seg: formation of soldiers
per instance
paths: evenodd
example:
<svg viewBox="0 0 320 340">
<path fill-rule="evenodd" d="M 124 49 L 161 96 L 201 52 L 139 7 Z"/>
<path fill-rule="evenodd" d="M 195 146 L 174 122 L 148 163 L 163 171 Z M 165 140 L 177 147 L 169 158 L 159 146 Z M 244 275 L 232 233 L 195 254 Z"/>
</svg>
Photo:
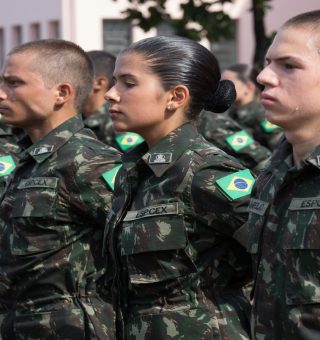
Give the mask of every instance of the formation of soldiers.
<svg viewBox="0 0 320 340">
<path fill-rule="evenodd" d="M 279 30 L 266 56 L 267 66 L 259 72 L 247 64 L 231 65 L 221 73 L 215 57 L 197 42 L 177 37 L 158 37 L 145 39 L 131 45 L 116 57 L 104 51 L 85 51 L 69 41 L 50 39 L 30 42 L 16 47 L 8 55 L 1 74 L 0 99 L 0 339 L 291 339 L 318 339 L 320 331 L 319 219 L 320 193 L 318 182 L 320 163 L 318 133 L 320 106 L 315 97 L 320 85 L 317 75 L 320 71 L 320 10 L 299 15 L 287 21 Z"/>
</svg>

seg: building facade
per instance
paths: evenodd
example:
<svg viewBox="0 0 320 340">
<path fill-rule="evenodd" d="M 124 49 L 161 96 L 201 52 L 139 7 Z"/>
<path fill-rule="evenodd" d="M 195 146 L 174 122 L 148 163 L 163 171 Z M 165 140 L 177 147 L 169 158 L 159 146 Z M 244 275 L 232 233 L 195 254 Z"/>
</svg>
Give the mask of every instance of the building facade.
<svg viewBox="0 0 320 340">
<path fill-rule="evenodd" d="M 124 20 L 123 11 L 127 9 L 129 2 L 125 0 L 31 0 L 0 0 L 1 9 L 0 14 L 0 65 L 2 65 L 6 55 L 14 46 L 31 40 L 49 38 L 60 38 L 73 41 L 78 44 L 86 50 L 104 49 L 115 54 L 131 43 L 144 37 L 156 35 L 169 35 L 174 33 L 171 28 L 164 24 L 146 33 L 139 28 Z M 235 34 L 234 39 L 227 41 L 221 41 L 210 44 L 206 41 L 202 42 L 216 54 L 222 67 L 237 62 L 251 62 L 254 48 L 253 25 L 252 14 L 250 10 L 251 0 L 234 0 L 232 4 L 225 4 L 223 10 L 235 20 Z M 266 25 L 268 34 L 277 29 L 281 23 L 290 17 L 301 12 L 319 8 L 319 0 L 274 0 L 270 2 L 272 9 L 266 14 Z M 167 0 L 169 13 L 174 13 L 173 17 L 181 16 L 179 5 L 180 1 L 172 0 Z M 146 10 L 142 6 L 141 11 Z"/>
</svg>

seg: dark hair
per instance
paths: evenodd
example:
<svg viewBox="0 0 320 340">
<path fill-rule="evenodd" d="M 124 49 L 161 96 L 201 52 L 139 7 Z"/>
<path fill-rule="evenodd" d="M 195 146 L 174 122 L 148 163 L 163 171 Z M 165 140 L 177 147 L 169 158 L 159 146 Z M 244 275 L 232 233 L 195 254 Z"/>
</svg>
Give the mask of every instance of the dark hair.
<svg viewBox="0 0 320 340">
<path fill-rule="evenodd" d="M 262 90 L 263 86 L 257 82 L 257 77 L 260 71 L 259 69 L 252 65 L 243 63 L 238 63 L 240 64 L 234 64 L 227 67 L 226 70 L 232 71 L 233 72 L 237 74 L 237 78 L 243 82 L 244 83 L 250 82 L 254 83 L 257 88 L 257 89 Z"/>
<path fill-rule="evenodd" d="M 110 85 L 112 79 L 115 66 L 116 57 L 112 54 L 106 51 L 100 50 L 93 50 L 87 52 L 94 66 L 95 77 L 96 76 L 102 76 L 106 77 L 109 81 Z"/>
<path fill-rule="evenodd" d="M 320 10 L 315 10 L 313 11 L 305 12 L 297 15 L 291 18 L 285 22 L 282 26 L 282 28 L 285 28 L 291 26 L 298 26 L 309 25 L 313 26 L 313 29 L 319 29 L 320 23 Z"/>
<path fill-rule="evenodd" d="M 52 86 L 60 82 L 70 82 L 75 90 L 75 107 L 79 112 L 84 101 L 87 97 L 93 85 L 94 74 L 93 69 L 93 65 L 90 58 L 82 48 L 72 42 L 59 39 L 45 39 L 43 40 L 38 40 L 25 43 L 14 48 L 10 51 L 9 55 L 28 53 L 32 53 L 33 57 L 32 67 L 34 71 L 40 74 L 46 86 Z"/>
<path fill-rule="evenodd" d="M 202 109 L 217 112 L 222 112 L 226 110 L 231 106 L 235 99 L 236 95 L 233 83 L 229 81 L 220 81 L 221 74 L 218 62 L 214 55 L 207 49 L 195 41 L 185 38 L 174 36 L 167 37 L 163 36 L 158 36 L 144 39 L 132 44 L 121 52 L 121 54 L 132 52 L 142 54 L 145 58 L 150 70 L 159 77 L 165 90 L 168 90 L 179 84 L 185 85 L 189 90 L 191 96 L 187 114 L 190 119 L 195 119 Z"/>
</svg>

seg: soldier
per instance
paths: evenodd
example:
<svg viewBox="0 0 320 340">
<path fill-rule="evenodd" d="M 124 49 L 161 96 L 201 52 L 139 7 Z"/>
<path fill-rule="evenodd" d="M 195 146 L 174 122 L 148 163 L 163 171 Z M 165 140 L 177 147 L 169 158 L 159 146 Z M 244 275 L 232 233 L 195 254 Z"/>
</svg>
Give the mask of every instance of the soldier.
<svg viewBox="0 0 320 340">
<path fill-rule="evenodd" d="M 230 80 L 235 84 L 237 95 L 235 103 L 228 111 L 228 115 L 235 120 L 246 130 L 251 134 L 256 141 L 273 151 L 282 134 L 281 128 L 271 123 L 265 119 L 265 109 L 259 102 L 261 86 L 256 82 L 256 78 L 258 71 L 253 67 L 247 64 L 236 64 L 228 67 L 222 74 L 222 78 Z"/>
<path fill-rule="evenodd" d="M 9 53 L 1 75 L 0 90 L 0 110 L 3 122 L 24 129 L 26 136 L 19 143 L 23 149 L 20 161 L 10 176 L 0 204 L 0 315 L 1 339 L 104 339 L 113 338 L 113 311 L 107 295 L 103 291 L 106 270 L 105 261 L 101 254 L 103 228 L 106 214 L 111 204 L 112 192 L 106 182 L 112 183 L 108 174 L 119 162 L 119 153 L 99 142 L 90 130 L 84 129 L 82 120 L 78 113 L 84 99 L 90 90 L 93 82 L 93 65 L 83 49 L 70 42 L 50 39 L 30 42 L 16 47 Z"/>
<path fill-rule="evenodd" d="M 245 168 L 235 159 L 205 140 L 197 131 L 194 121 L 202 109 L 213 111 L 219 107 L 222 111 L 229 107 L 236 95 L 232 82 L 226 81 L 220 82 L 220 71 L 218 63 L 212 53 L 195 41 L 177 37 L 158 37 L 138 41 L 118 55 L 114 72 L 115 84 L 105 95 L 110 104 L 110 114 L 115 130 L 119 132 L 130 130 L 141 135 L 145 141 L 134 149 L 123 155 L 123 165 L 116 177 L 113 207 L 108 214 L 105 235 L 115 266 L 115 273 L 112 289 L 116 319 L 117 335 L 119 339 L 248 339 L 250 306 L 241 289 L 251 278 L 251 261 L 242 242 L 247 236 L 245 225 L 249 195 L 254 179 L 249 170 Z"/>
<path fill-rule="evenodd" d="M 142 138 L 134 133 L 124 133 L 118 136 L 114 131 L 108 112 L 108 105 L 104 99 L 104 95 L 111 86 L 114 67 L 115 65 L 115 56 L 105 51 L 94 50 L 87 53 L 93 63 L 95 72 L 95 77 L 93 87 L 83 105 L 82 112 L 85 126 L 93 130 L 99 140 L 123 152 L 128 150 L 142 142 Z"/>
<path fill-rule="evenodd" d="M 260 100 L 266 109 L 266 116 L 269 121 L 283 128 L 285 137 L 280 143 L 267 169 L 262 172 L 257 181 L 250 204 L 250 250 L 253 255 L 256 282 L 253 294 L 252 337 L 256 339 L 320 339 L 320 333 L 320 208 L 320 136 L 319 132 L 320 118 L 320 103 L 318 97 L 320 89 L 320 9 L 312 12 L 304 13 L 289 19 L 279 30 L 266 55 L 266 66 L 258 76 L 258 80 L 264 87 Z"/>
<path fill-rule="evenodd" d="M 220 148 L 229 154 L 235 157 L 244 165 L 256 173 L 265 167 L 271 155 L 271 151 L 256 141 L 254 139 L 249 132 L 244 129 L 234 120 L 229 116 L 203 110 L 199 116 L 198 125 L 198 130 L 207 140 Z"/>
</svg>

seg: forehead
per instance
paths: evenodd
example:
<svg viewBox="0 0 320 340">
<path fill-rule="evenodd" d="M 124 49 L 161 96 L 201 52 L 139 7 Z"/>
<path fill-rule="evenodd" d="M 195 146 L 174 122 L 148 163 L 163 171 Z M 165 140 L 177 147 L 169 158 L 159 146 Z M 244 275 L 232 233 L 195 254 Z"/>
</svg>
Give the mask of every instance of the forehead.
<svg viewBox="0 0 320 340">
<path fill-rule="evenodd" d="M 295 58 L 303 60 L 309 60 L 313 58 L 317 55 L 319 56 L 319 46 L 317 46 L 317 41 L 316 36 L 313 30 L 308 27 L 303 26 L 301 27 L 284 27 L 276 34 L 275 38 L 268 51 L 266 57 L 270 59 L 289 57 Z M 314 61 L 319 62 L 319 59 Z"/>
<path fill-rule="evenodd" d="M 116 60 L 115 69 L 115 75 L 118 75 L 119 73 L 124 74 L 129 74 L 138 75 L 142 73 L 151 73 L 150 69 L 146 60 L 143 54 L 129 51 L 131 52 L 126 52 L 119 55 Z"/>
<path fill-rule="evenodd" d="M 6 59 L 5 63 L 2 70 L 2 74 L 8 76 L 13 75 L 18 76 L 23 74 L 30 73 L 30 74 L 34 72 L 33 65 L 33 60 L 34 56 L 33 56 L 29 53 L 14 53 L 16 54 L 9 55 Z"/>
</svg>

